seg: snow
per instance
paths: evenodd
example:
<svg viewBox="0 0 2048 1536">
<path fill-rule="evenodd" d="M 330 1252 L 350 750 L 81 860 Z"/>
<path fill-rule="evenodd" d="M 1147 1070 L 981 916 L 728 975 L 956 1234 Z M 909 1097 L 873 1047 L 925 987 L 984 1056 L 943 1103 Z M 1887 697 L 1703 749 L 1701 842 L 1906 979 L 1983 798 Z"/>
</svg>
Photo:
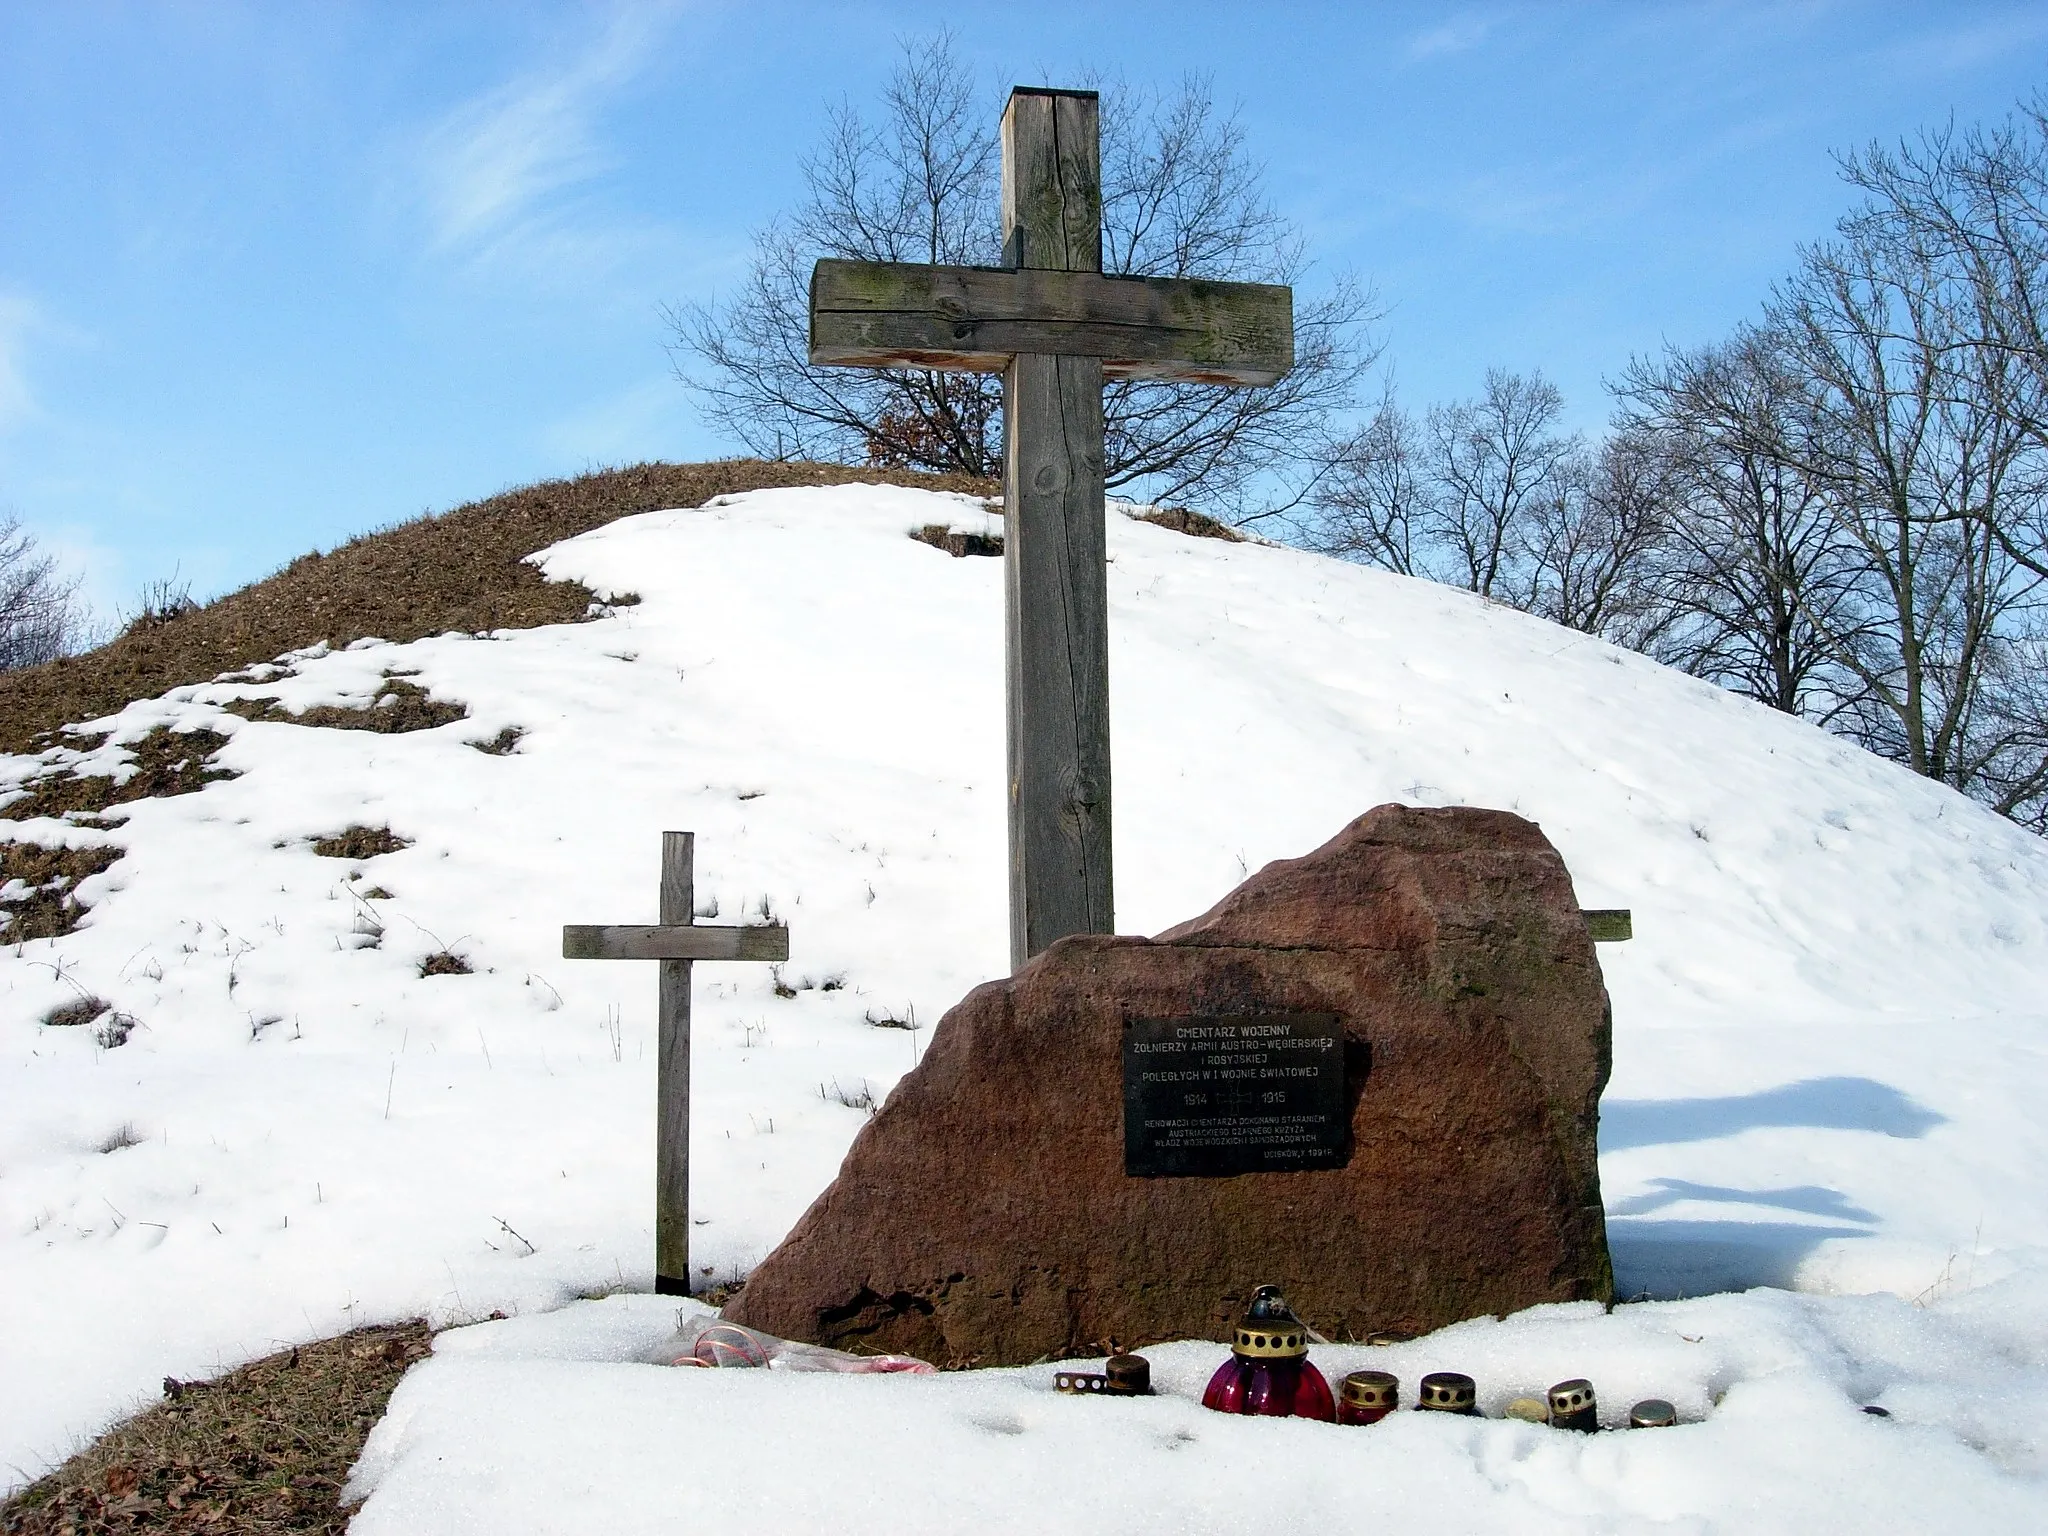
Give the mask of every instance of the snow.
<svg viewBox="0 0 2048 1536">
<path fill-rule="evenodd" d="M 677 1371 L 644 1362 L 675 1325 L 675 1303 L 627 1296 L 441 1335 L 433 1358 L 409 1374 L 365 1450 L 355 1486 L 374 1488 L 352 1536 L 703 1529 L 900 1533 L 1063 1529 L 1198 1532 L 1364 1528 L 1423 1517 L 1445 1530 L 1936 1530 L 1973 1518 L 2033 1529 L 2043 1509 L 2043 1343 L 1983 1316 L 1919 1309 L 1890 1297 L 1827 1300 L 1761 1289 L 1747 1294 L 1626 1307 L 1607 1317 L 1590 1302 L 1463 1324 L 1407 1346 L 1317 1348 L 1311 1355 L 1333 1373 L 1370 1366 L 1397 1371 L 1408 1403 L 1421 1372 L 1452 1362 L 1483 1380 L 1481 1407 L 1497 1415 L 1509 1397 L 1585 1371 L 1606 1389 L 1602 1417 L 1611 1425 L 1653 1387 L 1680 1408 L 1678 1428 L 1585 1436 L 1524 1423 L 1403 1412 L 1368 1428 L 1220 1416 L 1198 1406 L 1203 1382 L 1228 1352 L 1218 1343 L 1179 1343 L 1148 1350 L 1158 1396 L 1145 1400 L 1056 1395 L 1052 1365 L 918 1377 L 808 1377 L 768 1371 Z M 1864 1394 L 1894 1411 L 1891 1420 L 1862 1414 Z"/>
<path fill-rule="evenodd" d="M 0 1369 L 0 1483 L 23 1482 L 156 1390 L 293 1342 L 396 1316 L 514 1319 L 451 1333 L 406 1382 L 364 1465 L 362 1530 L 633 1528 L 719 1510 L 746 1528 L 1007 1528 L 1066 1514 L 1144 1529 L 1211 1529 L 1258 1490 L 1246 1469 L 1289 1457 L 1284 1509 L 1326 1522 L 1368 1500 L 1548 1526 L 1845 1526 L 1905 1508 L 2042 1509 L 2048 1396 L 2048 1060 L 2048 846 L 1956 796 L 1801 724 L 1607 646 L 1465 595 L 1279 548 L 1190 538 L 1115 514 L 1109 530 L 1119 927 L 1151 933 L 1201 911 L 1265 860 L 1300 854 L 1383 801 L 1504 806 L 1539 821 L 1567 859 L 1584 906 L 1633 908 L 1636 940 L 1600 951 L 1615 1009 L 1615 1073 L 1602 1113 L 1602 1174 L 1622 1291 L 1683 1300 L 1474 1323 L 1392 1351 L 1328 1350 L 1330 1368 L 1467 1369 L 1488 1401 L 1588 1374 L 1611 1416 L 1652 1394 L 1703 1420 L 1675 1429 L 1571 1440 L 1539 1427 L 1404 1417 L 1367 1430 L 1224 1422 L 1191 1402 L 1220 1346 L 1188 1342 L 1153 1352 L 1166 1395 L 1141 1405 L 1054 1397 L 1048 1367 L 909 1381 L 676 1371 L 632 1362 L 675 1321 L 672 1303 L 572 1298 L 651 1286 L 653 967 L 560 959 L 562 924 L 653 920 L 662 829 L 695 830 L 699 909 L 791 926 L 786 999 L 764 965 L 696 968 L 692 1257 L 706 1280 L 744 1272 L 828 1182 L 865 1112 L 840 1100 L 887 1093 L 952 1001 L 1005 968 L 1001 561 L 951 558 L 904 535 L 930 521 L 983 529 L 978 503 L 888 487 L 772 491 L 618 521 L 536 558 L 622 602 L 590 623 L 294 654 L 272 680 L 180 688 L 98 724 L 131 741 L 158 723 L 220 731 L 234 779 L 132 806 L 114 830 L 11 823 L 14 837 L 122 846 L 78 932 L 0 954 Z M 470 709 L 465 721 L 395 736 L 243 720 L 222 707 L 239 697 L 367 703 L 391 672 Z M 119 1049 L 40 1020 L 84 989 L 140 1021 Z M 310 842 L 355 824 L 390 827 L 413 845 L 363 862 L 316 857 Z M 475 973 L 421 977 L 423 957 L 458 952 Z M 509 756 L 473 750 L 509 725 L 525 732 Z M 42 765 L 0 758 L 0 784 Z"/>
</svg>

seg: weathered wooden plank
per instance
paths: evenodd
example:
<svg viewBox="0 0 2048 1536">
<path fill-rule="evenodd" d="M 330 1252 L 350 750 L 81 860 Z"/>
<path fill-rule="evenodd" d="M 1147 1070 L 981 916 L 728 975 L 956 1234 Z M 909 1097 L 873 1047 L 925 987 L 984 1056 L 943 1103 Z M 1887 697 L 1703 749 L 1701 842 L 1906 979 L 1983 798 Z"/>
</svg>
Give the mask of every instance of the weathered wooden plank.
<svg viewBox="0 0 2048 1536">
<path fill-rule="evenodd" d="M 1101 358 L 1019 351 L 1005 370 L 1005 566 L 1012 968 L 1069 933 L 1113 933 Z M 1006 261 L 1016 268 L 1099 273 L 1101 263 L 1097 103 L 1092 93 L 1014 91 L 1003 119 L 1003 219 Z"/>
<path fill-rule="evenodd" d="M 1586 909 L 1583 913 L 1594 942 L 1620 942 L 1632 939 L 1632 909 Z"/>
<path fill-rule="evenodd" d="M 1094 358 L 1018 356 L 1006 376 L 1005 546 L 1010 810 L 1011 946 L 1013 969 L 1068 933 L 1113 933 L 1105 534 L 1103 510 L 1101 370 Z"/>
<path fill-rule="evenodd" d="M 593 959 L 619 959 L 777 961 L 788 959 L 788 930 L 782 926 L 729 927 L 638 925 L 566 925 L 563 930 L 564 958 Z"/>
<path fill-rule="evenodd" d="M 1293 365 L 1292 290 L 1286 286 L 1056 271 L 952 267 L 826 259 L 815 263 L 811 286 L 809 359 L 816 364 L 1003 372 L 1011 356 L 1028 353 L 1101 357 L 1106 377 L 1163 379 L 1235 386 L 1270 385 Z"/>
<path fill-rule="evenodd" d="M 659 965 L 658 1007 L 655 1280 L 657 1294 L 690 1294 L 689 1154 L 691 1054 L 691 961 L 686 958 L 664 958 Z M 689 932 L 694 919 L 694 833 L 669 831 L 663 833 L 659 919 L 672 932 Z"/>
<path fill-rule="evenodd" d="M 1002 211 L 1005 265 L 1012 267 L 1080 271 L 1101 270 L 1101 200 L 1099 154 L 1099 104 L 1096 92 L 1019 87 L 1013 90 L 1002 119 Z"/>
</svg>

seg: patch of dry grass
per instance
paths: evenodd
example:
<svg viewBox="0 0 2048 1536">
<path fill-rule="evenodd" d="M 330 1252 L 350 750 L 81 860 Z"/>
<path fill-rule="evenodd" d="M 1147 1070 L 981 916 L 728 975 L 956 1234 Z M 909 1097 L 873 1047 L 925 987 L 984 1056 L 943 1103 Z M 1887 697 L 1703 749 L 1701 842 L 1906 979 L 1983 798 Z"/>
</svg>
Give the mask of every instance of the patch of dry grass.
<svg viewBox="0 0 2048 1536">
<path fill-rule="evenodd" d="M 406 1367 L 429 1352 L 430 1331 L 423 1322 L 367 1328 L 266 1357 L 210 1382 L 164 1381 L 165 1399 L 105 1434 L 86 1450 L 0 1505 L 0 1531 L 9 1536 L 91 1536 L 140 1531 L 207 1533 L 211 1536 L 260 1536 L 290 1532 L 343 1533 L 348 1522 L 339 1497 L 346 1475 Z"/>
<path fill-rule="evenodd" d="M 508 726 L 501 729 L 496 736 L 487 740 L 472 740 L 466 744 L 487 755 L 510 755 L 526 732 L 522 727 Z"/>
<path fill-rule="evenodd" d="M 1244 536 L 1228 525 L 1204 514 L 1184 508 L 1162 507 L 1140 514 L 1137 519 L 1194 537 L 1210 538 L 1232 542 L 1245 542 Z"/>
<path fill-rule="evenodd" d="M 595 596 L 577 583 L 548 583 L 523 557 L 623 516 L 662 508 L 699 506 L 715 497 L 762 488 L 863 482 L 899 484 L 985 496 L 998 493 L 991 481 L 853 466 L 733 460 L 699 464 L 650 463 L 537 484 L 361 536 L 330 552 L 304 555 L 272 577 L 195 609 L 164 616 L 84 655 L 0 676 L 0 750 L 23 751 L 67 723 L 94 720 L 177 685 L 196 684 L 322 641 L 338 647 L 372 635 L 399 643 L 449 631 L 478 632 L 584 619 Z"/>
<path fill-rule="evenodd" d="M 195 792 L 211 782 L 236 776 L 229 771 L 212 767 L 211 758 L 226 744 L 227 738 L 206 728 L 179 732 L 160 725 L 121 750 L 134 766 L 134 773 L 120 783 L 108 775 L 80 775 L 66 766 L 26 781 L 27 794 L 0 805 L 0 819 L 27 820 L 36 817 L 95 817 L 109 807 L 142 799 Z M 106 740 L 103 735 L 92 742 L 95 747 Z"/>
<path fill-rule="evenodd" d="M 737 1277 L 709 1285 L 693 1293 L 695 1299 L 716 1310 L 721 1309 L 734 1296 L 744 1289 L 744 1280 Z"/>
<path fill-rule="evenodd" d="M 92 1023 L 112 1006 L 104 1000 L 92 994 L 83 994 L 72 1001 L 52 1008 L 44 1015 L 43 1022 L 48 1027 L 80 1027 Z"/>
<path fill-rule="evenodd" d="M 60 936 L 73 931 L 87 909 L 75 899 L 76 883 L 108 868 L 120 858 L 122 849 L 111 847 L 52 848 L 29 842 L 0 842 L 0 889 L 19 879 L 27 888 L 22 894 L 0 897 L 0 943 L 8 944 Z"/>
<path fill-rule="evenodd" d="M 1004 552 L 1004 541 L 1002 535 L 988 535 L 955 530 L 944 524 L 926 524 L 910 533 L 912 539 L 943 551 L 957 558 L 972 556 L 1001 556 Z"/>
<path fill-rule="evenodd" d="M 246 719 L 319 728 L 362 730 L 385 734 L 397 734 L 429 729 L 468 717 L 467 706 L 457 701 L 433 699 L 427 692 L 399 675 L 386 674 L 378 696 L 367 706 L 318 705 L 295 714 L 281 708 L 274 699 L 253 698 L 235 701 L 224 707 Z"/>
<path fill-rule="evenodd" d="M 350 859 L 363 859 L 396 852 L 411 846 L 411 842 L 394 834 L 388 827 L 374 828 L 362 825 L 352 825 L 340 833 L 313 841 L 312 850 L 317 856 Z"/>
<path fill-rule="evenodd" d="M 95 995 L 82 992 L 72 1001 L 52 1008 L 45 1013 L 42 1022 L 47 1028 L 89 1028 L 92 1039 L 103 1049 L 113 1049 L 125 1044 L 138 1024 L 134 1016 L 113 1009 L 111 1004 Z M 133 1134 L 132 1125 L 127 1125 L 98 1146 L 97 1150 L 104 1153 L 139 1144 L 135 1139 L 119 1139 Z"/>
<path fill-rule="evenodd" d="M 193 793 L 210 782 L 235 776 L 211 765 L 212 756 L 226 744 L 226 738 L 207 729 L 179 732 L 160 726 L 121 750 L 135 770 L 122 782 L 109 775 L 82 775 L 64 766 L 27 781 L 24 792 L 0 806 L 0 820 L 24 821 L 37 817 L 66 818 L 80 825 L 105 826 L 107 809 L 149 797 Z M 0 944 L 56 937 L 72 932 L 86 911 L 74 894 L 78 882 L 111 866 L 122 854 L 117 847 L 51 848 L 31 842 L 0 842 L 0 889 L 19 879 L 28 889 L 0 899 Z M 85 750 L 97 749 L 106 738 L 87 738 Z"/>
</svg>

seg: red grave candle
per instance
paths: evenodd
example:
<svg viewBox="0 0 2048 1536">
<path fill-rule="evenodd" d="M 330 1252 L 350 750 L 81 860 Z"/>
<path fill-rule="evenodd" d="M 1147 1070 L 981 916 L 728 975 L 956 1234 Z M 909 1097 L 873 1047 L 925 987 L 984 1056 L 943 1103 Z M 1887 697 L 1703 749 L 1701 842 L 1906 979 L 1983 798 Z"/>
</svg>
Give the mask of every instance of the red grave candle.
<svg viewBox="0 0 2048 1536">
<path fill-rule="evenodd" d="M 1203 1406 L 1218 1411 L 1250 1415 L 1305 1417 L 1334 1423 L 1337 1413 L 1330 1389 L 1320 1371 L 1307 1360 L 1307 1329 L 1292 1312 L 1276 1286 L 1260 1286 L 1236 1328 L 1232 1356 L 1215 1372 L 1204 1394 Z"/>
</svg>

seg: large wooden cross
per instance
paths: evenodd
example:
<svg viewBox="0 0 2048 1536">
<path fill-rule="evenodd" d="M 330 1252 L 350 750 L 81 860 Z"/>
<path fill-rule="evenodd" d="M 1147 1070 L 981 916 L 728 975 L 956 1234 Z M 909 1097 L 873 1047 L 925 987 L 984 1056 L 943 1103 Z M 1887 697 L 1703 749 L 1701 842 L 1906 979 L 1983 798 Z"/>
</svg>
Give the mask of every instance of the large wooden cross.
<svg viewBox="0 0 2048 1536">
<path fill-rule="evenodd" d="M 694 961 L 782 961 L 788 958 L 788 930 L 782 926 L 711 927 L 694 924 L 694 833 L 664 832 L 658 925 L 574 925 L 563 927 L 564 958 L 659 960 L 656 1177 L 656 1291 L 661 1294 L 689 1295 L 689 1173 L 690 1011 L 691 966 Z"/>
<path fill-rule="evenodd" d="M 1018 88 L 1002 118 L 1002 215 L 1005 267 L 983 268 L 820 260 L 812 276 L 809 359 L 816 364 L 1004 373 L 1007 708 L 1011 958 L 1014 969 L 1063 935 L 1113 932 L 1102 387 L 1105 379 L 1149 379 L 1250 387 L 1276 382 L 1293 364 L 1292 294 L 1284 286 L 1103 275 L 1098 103 L 1094 92 Z"/>
</svg>

